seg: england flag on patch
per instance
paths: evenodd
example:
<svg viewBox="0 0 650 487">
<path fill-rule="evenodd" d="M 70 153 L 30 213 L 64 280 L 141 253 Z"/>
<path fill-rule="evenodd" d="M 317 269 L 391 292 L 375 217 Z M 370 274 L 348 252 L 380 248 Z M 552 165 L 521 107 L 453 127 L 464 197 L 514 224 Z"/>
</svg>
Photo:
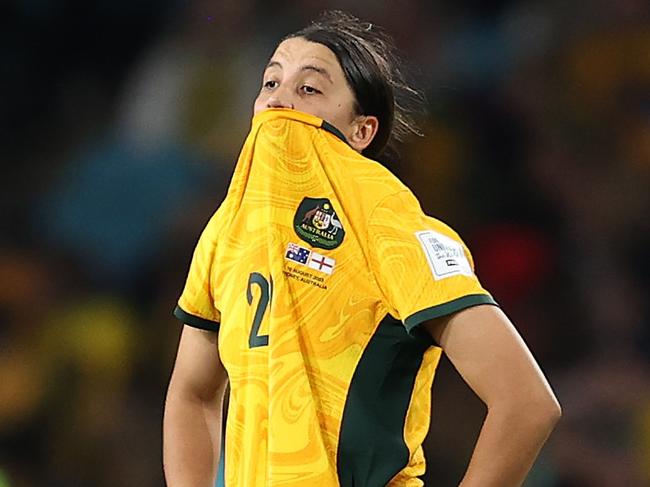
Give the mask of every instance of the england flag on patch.
<svg viewBox="0 0 650 487">
<path fill-rule="evenodd" d="M 306 264 L 312 251 L 300 246 L 293 243 L 289 243 L 286 251 L 285 258 L 301 264 Z"/>
<path fill-rule="evenodd" d="M 315 252 L 311 252 L 311 257 L 308 264 L 308 267 L 323 272 L 327 274 L 332 274 L 335 264 L 335 259 L 324 256 Z"/>
</svg>

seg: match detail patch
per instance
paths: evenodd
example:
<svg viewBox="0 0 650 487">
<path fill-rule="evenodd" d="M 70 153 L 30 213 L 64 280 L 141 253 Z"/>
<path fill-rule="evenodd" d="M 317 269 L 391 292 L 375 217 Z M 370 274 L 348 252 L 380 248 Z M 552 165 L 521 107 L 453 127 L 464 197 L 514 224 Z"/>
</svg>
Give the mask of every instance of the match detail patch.
<svg viewBox="0 0 650 487">
<path fill-rule="evenodd" d="M 321 255 L 313 251 L 309 260 L 308 265 L 311 268 L 327 274 L 332 274 L 335 264 L 335 259 Z"/>
<path fill-rule="evenodd" d="M 289 243 L 285 255 L 285 259 L 291 260 L 300 264 L 306 265 L 310 257 L 311 251 L 305 248 L 293 243 Z"/>
<path fill-rule="evenodd" d="M 319 271 L 329 275 L 331 275 L 334 270 L 336 261 L 333 258 L 325 256 L 294 243 L 289 243 L 285 253 L 285 259 L 286 259 Z"/>
<path fill-rule="evenodd" d="M 438 280 L 457 275 L 465 275 L 469 276 L 473 275 L 473 271 L 465 253 L 462 244 L 445 235 L 432 230 L 418 231 L 415 234 L 423 249 L 435 280 Z"/>
</svg>

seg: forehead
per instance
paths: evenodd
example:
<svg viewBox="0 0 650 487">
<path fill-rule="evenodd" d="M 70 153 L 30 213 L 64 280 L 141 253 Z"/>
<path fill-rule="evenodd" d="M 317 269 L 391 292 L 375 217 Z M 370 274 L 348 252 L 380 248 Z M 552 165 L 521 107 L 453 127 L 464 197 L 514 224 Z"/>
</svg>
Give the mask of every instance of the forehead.
<svg viewBox="0 0 650 487">
<path fill-rule="evenodd" d="M 340 66 L 335 54 L 329 48 L 322 44 L 308 41 L 303 38 L 298 37 L 284 40 L 277 47 L 271 59 L 273 61 L 279 61 L 285 67 L 294 65 L 313 64 L 319 65 L 335 72 L 339 71 L 342 74 Z"/>
</svg>

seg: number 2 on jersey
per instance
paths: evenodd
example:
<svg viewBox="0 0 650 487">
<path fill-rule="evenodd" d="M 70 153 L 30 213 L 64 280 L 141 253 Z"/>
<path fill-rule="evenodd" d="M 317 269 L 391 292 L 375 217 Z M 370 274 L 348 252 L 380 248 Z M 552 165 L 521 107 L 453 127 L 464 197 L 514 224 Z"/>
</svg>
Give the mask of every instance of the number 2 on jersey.
<svg viewBox="0 0 650 487">
<path fill-rule="evenodd" d="M 247 300 L 249 305 L 252 305 L 253 299 L 252 288 L 255 283 L 261 290 L 260 298 L 254 316 L 249 337 L 249 348 L 268 346 L 269 335 L 259 335 L 259 329 L 266 310 L 269 304 L 272 292 L 272 287 L 263 275 L 253 271 L 249 277 L 247 291 Z"/>
</svg>

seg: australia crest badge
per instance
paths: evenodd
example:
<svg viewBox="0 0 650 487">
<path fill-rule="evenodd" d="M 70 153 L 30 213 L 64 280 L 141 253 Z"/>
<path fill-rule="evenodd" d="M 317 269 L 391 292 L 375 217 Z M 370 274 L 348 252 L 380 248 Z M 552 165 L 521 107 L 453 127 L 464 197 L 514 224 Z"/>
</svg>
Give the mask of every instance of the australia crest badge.
<svg viewBox="0 0 650 487">
<path fill-rule="evenodd" d="M 305 197 L 299 205 L 294 217 L 294 229 L 296 233 L 301 239 L 315 247 L 323 249 L 333 249 L 341 245 L 345 236 L 345 231 L 330 200 L 326 198 L 315 198 Z"/>
</svg>

